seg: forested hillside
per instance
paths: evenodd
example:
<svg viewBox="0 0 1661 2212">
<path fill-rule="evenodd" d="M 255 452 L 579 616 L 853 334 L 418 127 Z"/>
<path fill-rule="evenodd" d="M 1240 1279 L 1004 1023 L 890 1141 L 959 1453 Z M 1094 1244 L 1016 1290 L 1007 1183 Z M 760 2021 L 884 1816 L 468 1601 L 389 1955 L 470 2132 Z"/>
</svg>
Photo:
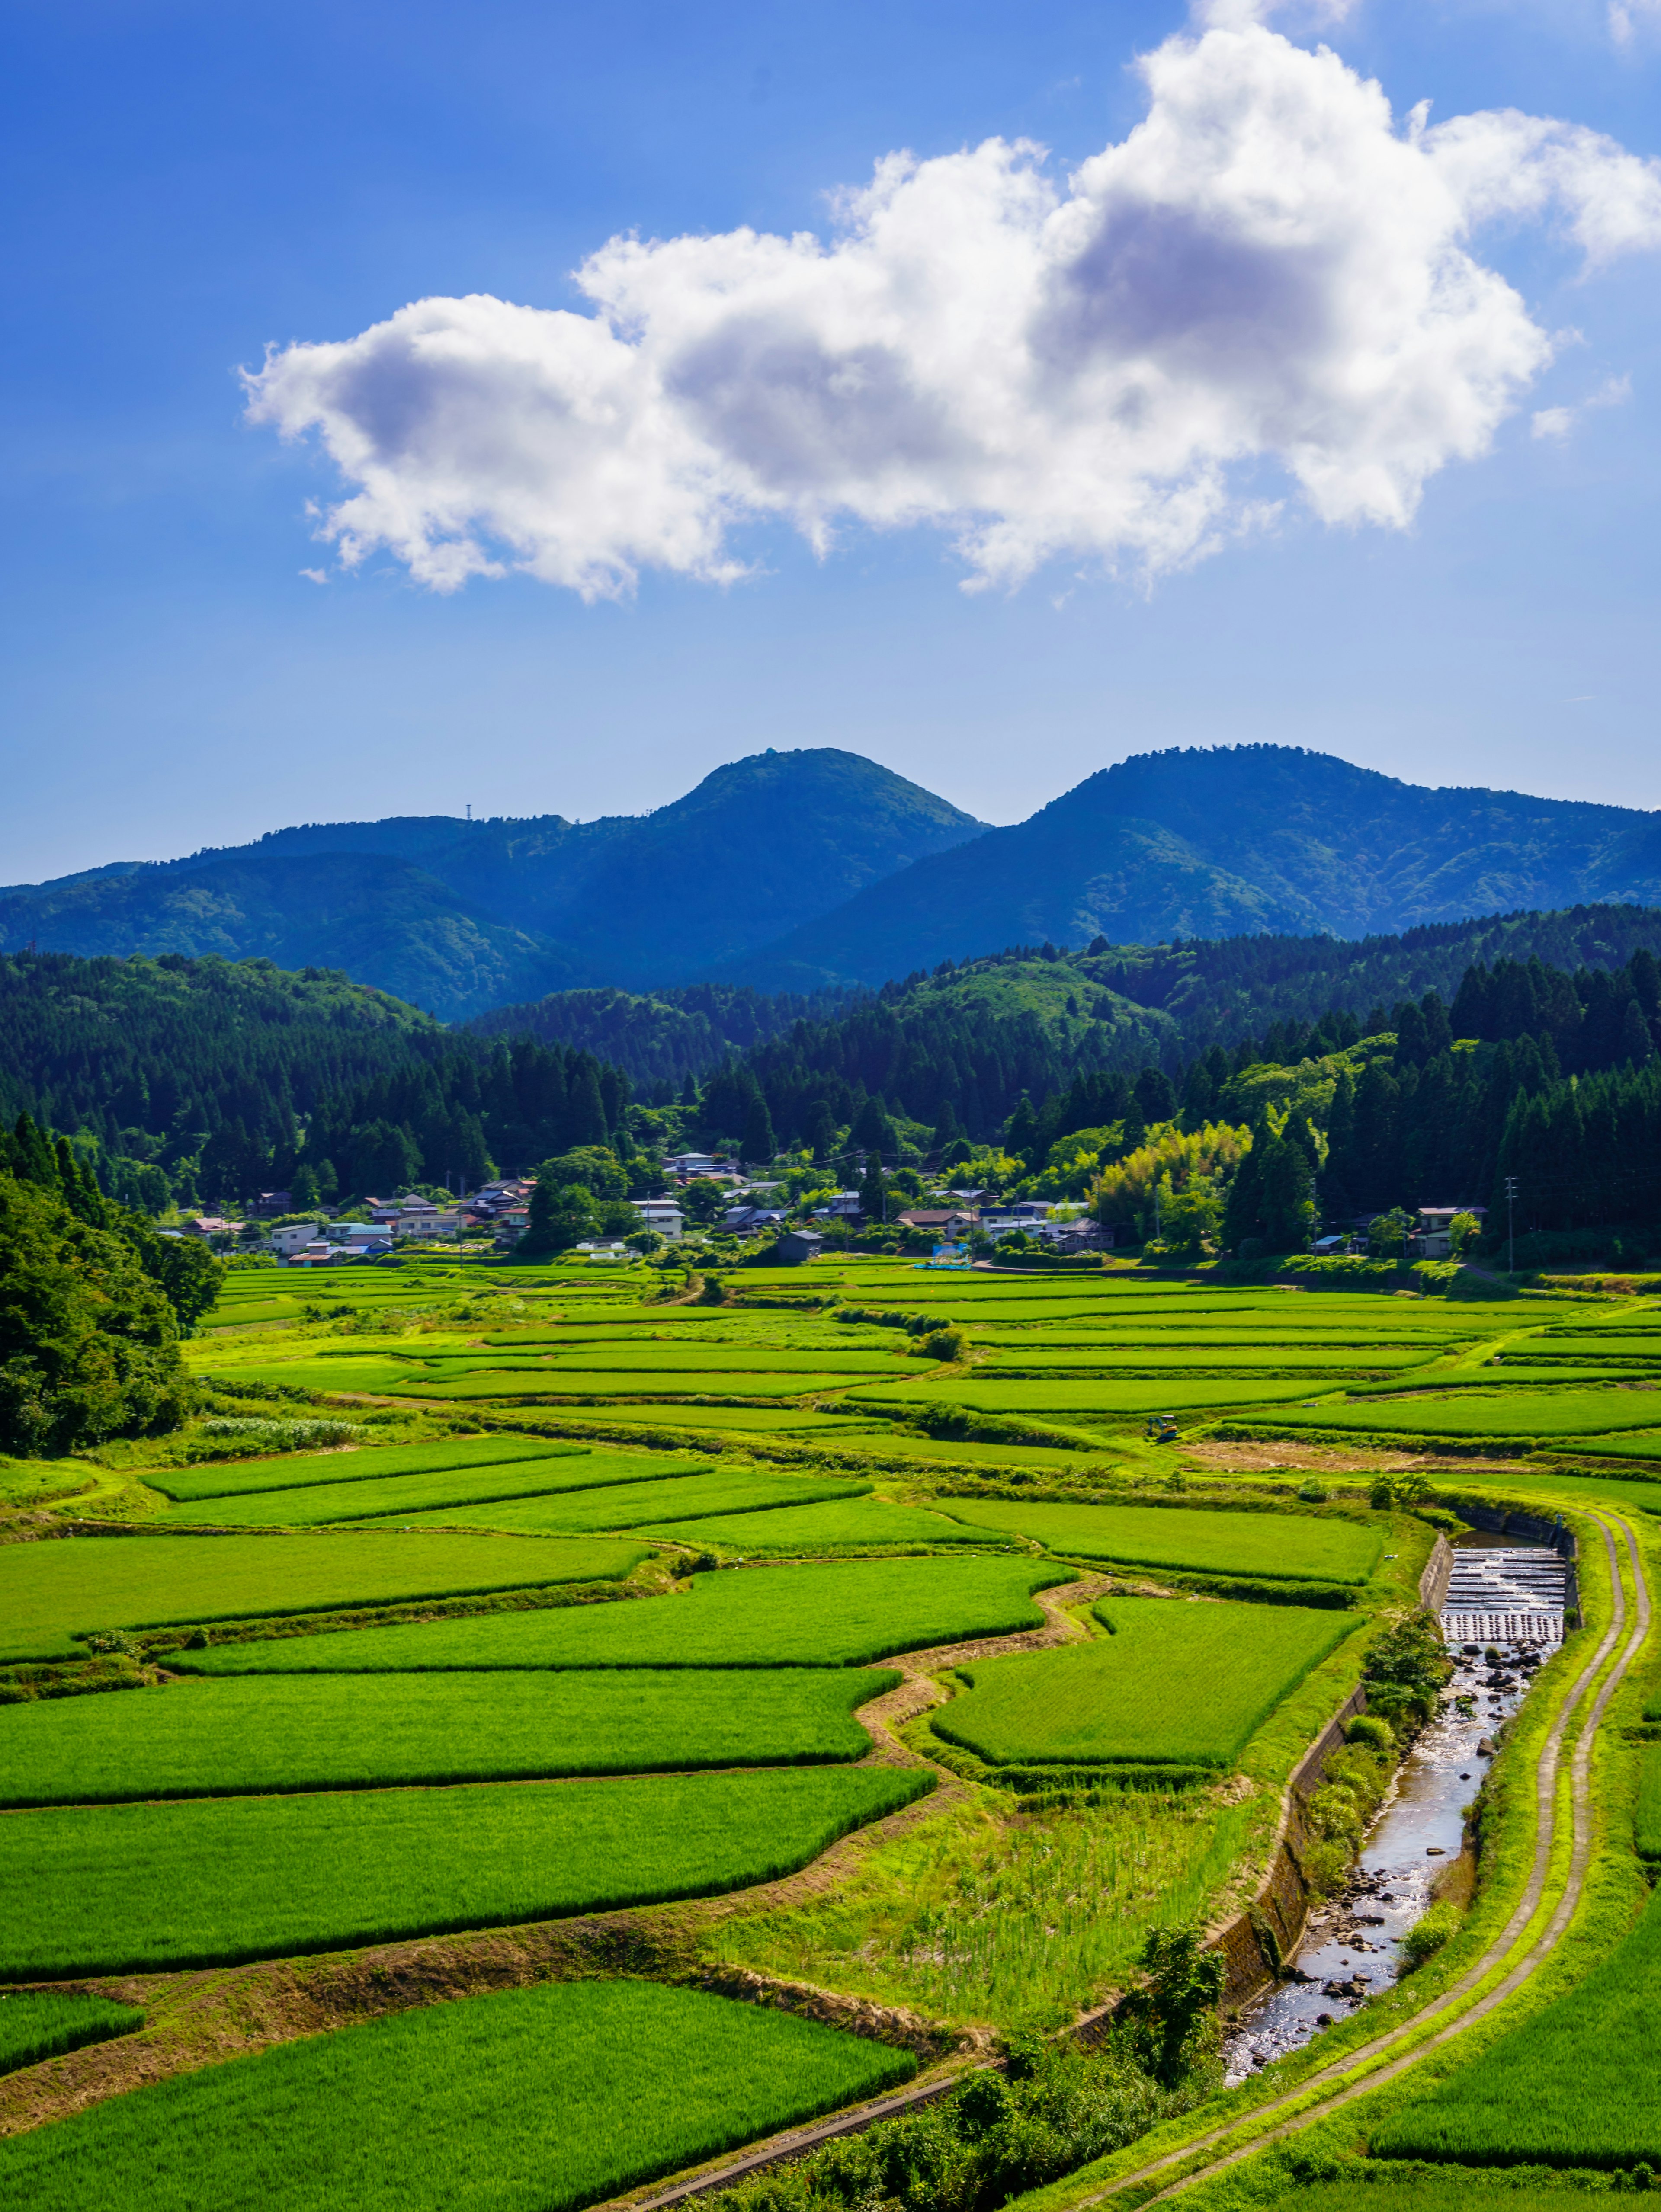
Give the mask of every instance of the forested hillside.
<svg viewBox="0 0 1661 2212">
<path fill-rule="evenodd" d="M 500 1006 L 468 1024 L 480 1036 L 527 1036 L 584 1048 L 625 1070 L 636 1087 L 683 1086 L 687 1078 L 701 1076 L 732 1052 L 742 1053 L 789 1030 L 796 1021 L 831 1017 L 845 1000 L 865 994 L 830 992 L 807 999 L 790 993 L 767 996 L 742 987 L 705 983 L 637 994 L 614 988 L 555 993 L 536 1001 Z"/>
<path fill-rule="evenodd" d="M 924 860 L 720 973 L 763 989 L 814 990 L 831 982 L 873 983 L 1014 941 L 1154 943 L 1192 937 L 1223 939 L 1263 932 L 1360 938 L 1511 908 L 1564 908 L 1585 901 L 1661 902 L 1661 817 L 1646 811 L 1483 790 L 1423 788 L 1302 749 L 1257 744 L 1173 750 L 1131 758 L 1091 777 L 1021 823 Z"/>
<path fill-rule="evenodd" d="M 38 945 L 78 954 L 267 957 L 287 967 L 326 964 L 455 1020 L 558 988 L 673 983 L 745 951 L 834 907 L 876 879 L 978 833 L 983 825 L 946 801 L 855 754 L 824 748 L 757 755 L 717 769 L 683 798 L 645 815 L 575 823 L 557 814 L 484 821 L 427 817 L 293 827 L 238 848 L 203 851 L 172 863 L 107 866 L 47 884 L 0 890 L 0 949 Z"/>
</svg>

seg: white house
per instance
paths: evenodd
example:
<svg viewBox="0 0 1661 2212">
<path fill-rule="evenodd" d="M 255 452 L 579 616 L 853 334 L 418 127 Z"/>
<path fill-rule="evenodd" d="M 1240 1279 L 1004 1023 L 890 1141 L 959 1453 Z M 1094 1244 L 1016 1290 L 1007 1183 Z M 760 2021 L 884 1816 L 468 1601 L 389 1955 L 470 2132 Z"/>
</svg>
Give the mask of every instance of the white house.
<svg viewBox="0 0 1661 2212">
<path fill-rule="evenodd" d="M 672 1241 L 678 1240 L 684 1233 L 684 1220 L 682 1210 L 672 1200 L 648 1200 L 634 1201 L 645 1225 Z"/>
</svg>

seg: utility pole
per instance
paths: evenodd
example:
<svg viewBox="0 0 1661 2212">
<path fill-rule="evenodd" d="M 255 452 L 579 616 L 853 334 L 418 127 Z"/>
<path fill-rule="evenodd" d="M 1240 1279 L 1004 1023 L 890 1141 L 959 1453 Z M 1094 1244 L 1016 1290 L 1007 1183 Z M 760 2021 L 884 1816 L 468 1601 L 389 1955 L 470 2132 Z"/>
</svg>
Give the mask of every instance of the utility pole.
<svg viewBox="0 0 1661 2212">
<path fill-rule="evenodd" d="M 1507 1272 L 1514 1272 L 1514 1200 L 1517 1194 L 1518 1181 L 1516 1176 L 1508 1176 L 1506 1180 L 1506 1194 L 1507 1201 L 1508 1225 L 1508 1259 Z"/>
</svg>

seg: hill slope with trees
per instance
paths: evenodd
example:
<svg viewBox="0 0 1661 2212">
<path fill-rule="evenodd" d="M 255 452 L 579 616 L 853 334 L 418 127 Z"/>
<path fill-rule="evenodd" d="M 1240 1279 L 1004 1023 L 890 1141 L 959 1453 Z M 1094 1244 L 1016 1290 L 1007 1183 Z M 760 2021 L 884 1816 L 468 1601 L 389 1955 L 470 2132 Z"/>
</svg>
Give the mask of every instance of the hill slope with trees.
<svg viewBox="0 0 1661 2212">
<path fill-rule="evenodd" d="M 646 815 L 573 823 L 558 815 L 484 821 L 418 817 L 290 828 L 237 849 L 203 852 L 171 863 L 109 866 L 44 884 L 0 890 L 0 951 L 36 945 L 81 955 L 266 957 L 287 967 L 332 966 L 453 1020 L 562 987 L 675 982 L 746 951 L 836 906 L 878 878 L 978 833 L 983 825 L 936 796 L 851 752 L 819 749 L 763 754 L 720 768 L 682 799 Z"/>
<path fill-rule="evenodd" d="M 1644 811 L 1488 790 L 1421 787 L 1303 749 L 1258 744 L 1141 755 L 1095 775 L 1024 822 L 924 860 L 719 973 L 764 990 L 812 991 L 834 983 L 870 983 L 1009 942 L 1153 944 L 1265 933 L 1360 938 L 1507 909 L 1567 908 L 1585 901 L 1661 902 L 1661 817 Z"/>
</svg>

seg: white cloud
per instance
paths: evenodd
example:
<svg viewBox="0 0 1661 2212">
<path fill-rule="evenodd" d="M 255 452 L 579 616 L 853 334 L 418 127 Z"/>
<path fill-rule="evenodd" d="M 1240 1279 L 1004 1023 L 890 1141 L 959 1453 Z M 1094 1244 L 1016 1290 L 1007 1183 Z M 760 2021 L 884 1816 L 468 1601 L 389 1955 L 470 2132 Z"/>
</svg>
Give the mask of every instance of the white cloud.
<svg viewBox="0 0 1661 2212">
<path fill-rule="evenodd" d="M 927 162 L 891 155 L 866 188 L 837 196 L 834 238 L 754 233 L 608 242 L 578 273 L 593 313 L 522 307 L 484 295 L 423 300 L 348 341 L 275 350 L 250 383 L 250 416 L 291 437 L 315 430 L 354 491 L 321 522 L 347 567 L 384 548 L 437 590 L 514 568 L 591 597 L 625 593 L 647 566 L 720 582 L 745 573 L 729 541 L 743 521 L 783 517 L 823 550 L 844 520 L 884 529 L 927 523 L 950 531 L 975 582 L 1015 582 L 1059 554 L 1169 570 L 1271 519 L 1281 483 L 1329 525 L 1407 526 L 1432 475 L 1484 452 L 1553 349 L 1516 291 L 1469 250 L 1472 228 L 1492 220 L 1563 222 L 1592 264 L 1661 240 L 1661 173 L 1590 131 L 1506 112 L 1397 131 L 1383 93 L 1324 49 L 1311 52 L 1249 20 L 1168 40 L 1144 60 L 1147 118 L 1058 185 L 1037 147 L 996 140 Z"/>
<path fill-rule="evenodd" d="M 1563 440 L 1574 424 L 1575 409 L 1561 405 L 1534 412 L 1531 417 L 1531 436 L 1536 440 Z"/>
<path fill-rule="evenodd" d="M 1602 386 L 1576 405 L 1558 405 L 1535 412 L 1531 418 L 1531 435 L 1536 439 L 1561 440 L 1567 436 L 1579 414 L 1622 404 L 1631 398 L 1631 377 L 1609 378 Z"/>
</svg>

